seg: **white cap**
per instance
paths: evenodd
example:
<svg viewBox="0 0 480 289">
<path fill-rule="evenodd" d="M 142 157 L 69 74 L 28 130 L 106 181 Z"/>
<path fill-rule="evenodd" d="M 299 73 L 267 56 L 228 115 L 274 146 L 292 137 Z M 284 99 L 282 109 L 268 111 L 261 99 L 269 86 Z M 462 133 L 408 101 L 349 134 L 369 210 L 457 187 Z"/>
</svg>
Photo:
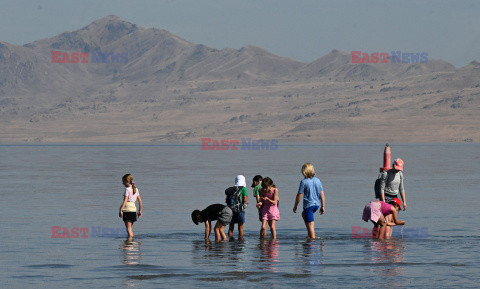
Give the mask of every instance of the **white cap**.
<svg viewBox="0 0 480 289">
<path fill-rule="evenodd" d="M 235 179 L 235 186 L 241 186 L 246 187 L 246 183 L 245 178 L 243 175 L 237 175 Z"/>
</svg>

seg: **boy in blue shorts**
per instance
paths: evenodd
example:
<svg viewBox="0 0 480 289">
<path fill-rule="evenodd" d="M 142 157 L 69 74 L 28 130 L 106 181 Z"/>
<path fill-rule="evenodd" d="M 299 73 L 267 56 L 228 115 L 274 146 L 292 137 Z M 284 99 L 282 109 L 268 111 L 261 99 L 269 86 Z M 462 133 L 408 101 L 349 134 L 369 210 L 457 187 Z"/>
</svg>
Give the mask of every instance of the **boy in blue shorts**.
<svg viewBox="0 0 480 289">
<path fill-rule="evenodd" d="M 237 175 L 235 179 L 235 186 L 227 188 L 225 191 L 226 197 L 226 203 L 228 207 L 232 210 L 233 214 L 231 222 L 229 226 L 228 236 L 232 239 L 233 235 L 234 227 L 235 223 L 238 224 L 239 239 L 242 239 L 244 235 L 243 230 L 243 225 L 245 221 L 245 209 L 247 206 L 248 195 L 248 191 L 246 187 L 246 183 L 244 175 Z"/>
<path fill-rule="evenodd" d="M 302 167 L 302 172 L 304 179 L 300 183 L 299 191 L 298 191 L 293 209 L 293 212 L 296 213 L 297 207 L 303 195 L 303 208 L 302 217 L 304 220 L 307 230 L 309 238 L 315 238 L 314 219 L 314 214 L 320 207 L 320 214 L 324 214 L 325 210 L 325 198 L 321 181 L 316 177 L 313 165 L 310 163 L 305 163 Z"/>
</svg>

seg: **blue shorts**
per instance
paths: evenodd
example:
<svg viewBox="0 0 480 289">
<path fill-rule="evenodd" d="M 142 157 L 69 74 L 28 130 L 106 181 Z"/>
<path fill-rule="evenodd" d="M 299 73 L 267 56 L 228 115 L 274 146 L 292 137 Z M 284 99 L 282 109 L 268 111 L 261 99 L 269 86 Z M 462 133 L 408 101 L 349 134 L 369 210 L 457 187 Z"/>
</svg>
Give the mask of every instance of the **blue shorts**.
<svg viewBox="0 0 480 289">
<path fill-rule="evenodd" d="M 245 223 L 245 212 L 240 212 L 238 213 L 233 213 L 233 218 L 232 216 L 231 224 L 236 224 L 234 223 L 243 224 Z"/>
<path fill-rule="evenodd" d="M 309 223 L 314 221 L 314 214 L 319 208 L 319 206 L 311 206 L 309 207 L 304 209 L 303 214 L 304 214 L 304 218 L 305 222 Z"/>
</svg>

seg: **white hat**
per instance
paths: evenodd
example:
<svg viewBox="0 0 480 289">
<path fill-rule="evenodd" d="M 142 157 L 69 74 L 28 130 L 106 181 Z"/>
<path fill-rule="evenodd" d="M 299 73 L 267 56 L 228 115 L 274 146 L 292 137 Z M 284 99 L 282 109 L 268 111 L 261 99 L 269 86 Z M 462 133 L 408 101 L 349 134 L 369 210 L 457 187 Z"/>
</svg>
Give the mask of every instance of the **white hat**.
<svg viewBox="0 0 480 289">
<path fill-rule="evenodd" d="M 246 183 L 245 178 L 243 175 L 237 175 L 235 179 L 235 186 L 241 186 L 246 187 Z"/>
</svg>

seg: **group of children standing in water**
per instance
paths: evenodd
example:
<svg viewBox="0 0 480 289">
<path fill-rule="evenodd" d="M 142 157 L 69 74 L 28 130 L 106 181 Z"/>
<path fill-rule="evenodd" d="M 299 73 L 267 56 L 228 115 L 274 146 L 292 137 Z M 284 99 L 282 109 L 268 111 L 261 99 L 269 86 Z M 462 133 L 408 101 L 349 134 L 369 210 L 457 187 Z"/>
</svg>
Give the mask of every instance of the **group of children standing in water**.
<svg viewBox="0 0 480 289">
<path fill-rule="evenodd" d="M 404 225 L 405 221 L 398 221 L 398 213 L 401 209 L 401 202 L 398 198 L 399 194 L 403 201 L 403 209 L 406 210 L 406 202 L 403 184 L 403 163 L 402 159 L 396 159 L 393 164 L 393 168 L 383 172 L 381 176 L 379 200 L 368 203 L 364 208 L 362 219 L 368 223 L 369 219 L 374 225 L 374 238 L 389 238 L 392 233 L 391 226 Z M 205 240 L 209 240 L 212 229 L 212 221 L 217 221 L 213 229 L 216 241 L 222 241 L 227 239 L 224 229 L 229 225 L 228 236 L 233 238 L 234 225 L 238 224 L 238 238 L 243 239 L 243 225 L 245 221 L 245 210 L 248 205 L 248 192 L 244 175 L 238 175 L 235 179 L 235 185 L 225 190 L 225 204 L 213 204 L 202 210 L 194 210 L 191 214 L 192 221 L 197 225 L 201 223 L 205 223 Z M 303 208 L 302 215 L 309 238 L 315 238 L 314 217 L 315 212 L 319 210 L 322 216 L 325 212 L 325 197 L 322 184 L 319 178 L 315 177 L 315 171 L 312 163 L 305 163 L 301 169 L 304 178 L 300 183 L 292 211 L 296 213 L 298 205 L 303 198 Z M 252 179 L 253 196 L 256 200 L 256 205 L 261 223 L 260 234 L 262 238 L 266 236 L 267 226 L 270 228 L 271 238 L 276 240 L 276 221 L 280 220 L 279 203 L 279 192 L 271 178 L 258 175 Z M 131 174 L 125 174 L 122 179 L 125 188 L 124 199 L 119 211 L 119 217 L 122 217 L 126 227 L 129 240 L 133 237 L 132 225 L 137 219 L 137 212 L 135 204 L 137 200 L 139 204 L 138 217 L 142 216 L 142 199 Z"/>
<path fill-rule="evenodd" d="M 224 228 L 229 225 L 228 236 L 233 237 L 234 224 L 238 224 L 239 238 L 243 238 L 243 225 L 245 221 L 245 209 L 248 205 L 247 201 L 248 199 L 245 178 L 243 175 L 238 175 L 235 179 L 235 186 L 229 188 L 225 191 L 226 197 L 226 205 L 220 204 L 214 204 L 209 206 L 203 210 L 194 210 L 191 215 L 193 222 L 197 225 L 200 223 L 205 223 L 205 240 L 209 239 L 212 221 L 217 221 L 214 229 L 216 241 L 226 240 L 226 236 L 224 232 Z M 302 167 L 302 172 L 304 179 L 300 182 L 300 186 L 295 201 L 293 212 L 296 213 L 298 204 L 303 199 L 303 209 L 302 216 L 307 229 L 308 237 L 315 238 L 314 221 L 314 213 L 320 209 L 320 214 L 325 213 L 325 198 L 322 183 L 315 175 L 314 166 L 310 163 L 305 163 Z M 261 223 L 260 233 L 260 237 L 265 237 L 267 233 L 267 226 L 270 228 L 271 238 L 276 240 L 276 223 L 280 218 L 280 213 L 278 208 L 279 202 L 279 195 L 278 190 L 271 178 L 258 175 L 252 179 L 253 196 L 256 198 L 256 205 Z"/>
</svg>

